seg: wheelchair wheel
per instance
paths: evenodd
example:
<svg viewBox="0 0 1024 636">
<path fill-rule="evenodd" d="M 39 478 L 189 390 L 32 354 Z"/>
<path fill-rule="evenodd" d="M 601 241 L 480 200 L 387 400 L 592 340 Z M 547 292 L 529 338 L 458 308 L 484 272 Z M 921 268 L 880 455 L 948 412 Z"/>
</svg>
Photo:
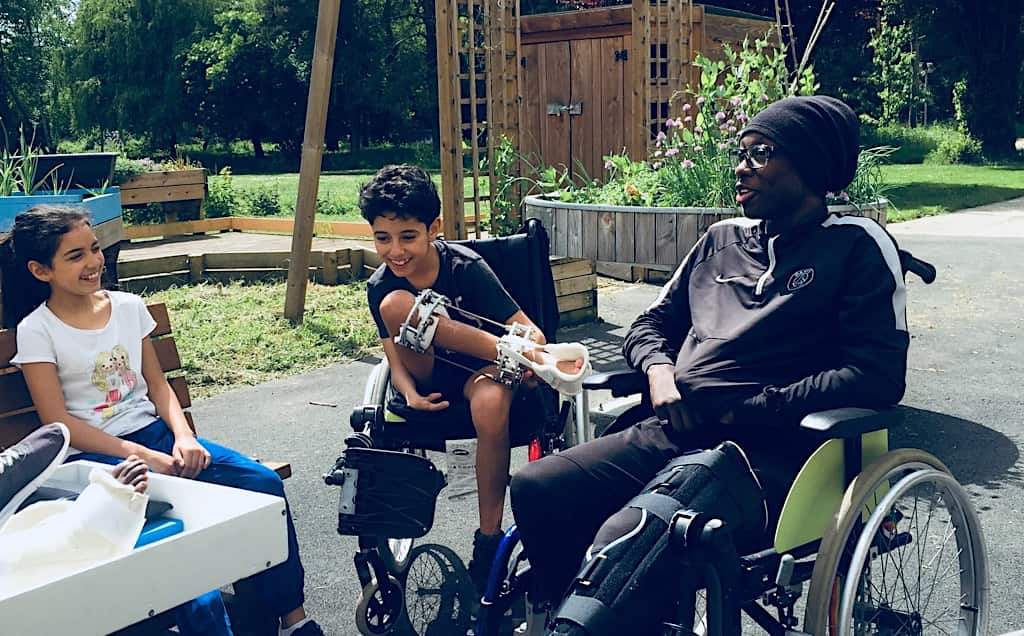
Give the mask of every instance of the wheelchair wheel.
<svg viewBox="0 0 1024 636">
<path fill-rule="evenodd" d="M 379 636 L 391 633 L 399 623 L 404 616 L 405 607 L 403 589 L 399 581 L 394 576 L 389 576 L 382 586 L 378 581 L 374 581 L 364 587 L 359 601 L 357 605 L 355 619 L 357 629 L 363 636 Z"/>
<path fill-rule="evenodd" d="M 405 592 L 406 618 L 413 633 L 419 636 L 454 634 L 465 634 L 471 626 L 471 609 L 474 592 L 468 573 L 458 556 L 448 547 L 429 544 L 418 546 L 413 552 L 406 575 Z"/>
<path fill-rule="evenodd" d="M 891 452 L 876 461 L 850 484 L 834 523 L 823 538 L 810 584 L 804 630 L 816 634 L 860 634 L 985 633 L 988 617 L 988 587 L 987 564 L 980 526 L 966 494 L 941 462 L 925 452 L 910 449 Z"/>
</svg>

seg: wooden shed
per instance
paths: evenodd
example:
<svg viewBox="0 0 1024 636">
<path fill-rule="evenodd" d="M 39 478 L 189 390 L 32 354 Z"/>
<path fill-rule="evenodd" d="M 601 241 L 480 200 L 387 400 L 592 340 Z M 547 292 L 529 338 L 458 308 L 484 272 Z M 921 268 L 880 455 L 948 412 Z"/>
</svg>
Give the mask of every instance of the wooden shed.
<svg viewBox="0 0 1024 636">
<path fill-rule="evenodd" d="M 634 158 L 644 157 L 648 143 L 669 118 L 671 96 L 696 79 L 690 62 L 699 51 L 710 58 L 722 58 L 722 45 L 762 37 L 776 24 L 772 19 L 679 0 L 655 0 L 624 6 L 560 13 L 525 16 L 520 19 L 521 41 L 519 148 L 524 155 L 534 155 L 542 165 L 568 166 L 575 173 L 598 177 L 603 176 L 603 156 L 625 150 Z"/>
<path fill-rule="evenodd" d="M 774 27 L 774 20 L 682 0 L 643 0 L 624 6 L 521 17 L 518 0 L 435 0 L 438 74 L 444 236 L 451 238 L 467 238 L 471 226 L 477 235 L 487 228 L 476 222 L 486 211 L 485 203 L 496 199 L 495 148 L 504 136 L 535 164 L 571 167 L 572 171 L 598 177 L 603 175 L 603 155 L 624 150 L 639 158 L 670 115 L 670 97 L 690 83 L 693 57 L 699 51 L 710 57 L 720 56 L 722 43 L 740 43 L 744 37 L 759 38 Z"/>
</svg>

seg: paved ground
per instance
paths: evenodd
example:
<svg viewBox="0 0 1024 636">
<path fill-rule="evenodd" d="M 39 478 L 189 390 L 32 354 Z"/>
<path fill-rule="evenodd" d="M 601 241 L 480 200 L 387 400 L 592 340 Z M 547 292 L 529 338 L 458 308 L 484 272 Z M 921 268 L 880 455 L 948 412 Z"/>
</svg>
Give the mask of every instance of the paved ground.
<svg viewBox="0 0 1024 636">
<path fill-rule="evenodd" d="M 938 267 L 939 279 L 929 287 L 914 279 L 908 283 L 910 324 L 913 333 L 906 404 L 918 410 L 912 424 L 892 434 L 896 445 L 922 447 L 941 457 L 967 487 L 979 509 L 988 544 L 993 592 L 992 634 L 1023 628 L 1024 562 L 1019 558 L 1024 548 L 1024 476 L 1019 463 L 1024 438 L 1024 342 L 1024 198 L 1008 204 L 891 226 L 901 245 Z M 363 385 L 375 359 L 367 359 L 229 393 L 199 402 L 193 409 L 202 435 L 260 456 L 291 461 L 296 475 L 286 482 L 307 572 L 308 607 L 329 634 L 355 635 L 353 614 L 359 591 L 352 563 L 355 540 L 335 535 L 338 492 L 319 480 L 341 450 L 350 408 L 361 401 Z M 587 341 L 602 368 L 616 364 L 618 345 L 629 321 L 654 298 L 658 290 L 653 286 L 616 284 L 601 288 L 599 311 L 605 322 L 565 333 L 562 339 Z M 466 559 L 476 511 L 472 497 L 450 502 L 441 492 L 434 529 L 423 541 L 449 545 Z"/>
</svg>

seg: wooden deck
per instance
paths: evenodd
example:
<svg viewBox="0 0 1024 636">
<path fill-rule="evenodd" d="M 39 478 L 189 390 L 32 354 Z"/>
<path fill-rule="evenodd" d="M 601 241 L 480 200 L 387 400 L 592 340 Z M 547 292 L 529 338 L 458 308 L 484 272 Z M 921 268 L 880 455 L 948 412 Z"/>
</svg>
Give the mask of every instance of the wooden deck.
<svg viewBox="0 0 1024 636">
<path fill-rule="evenodd" d="M 288 235 L 262 234 L 239 232 L 225 232 L 188 236 L 183 236 L 160 240 L 147 240 L 122 243 L 118 263 L 160 257 L 196 254 L 270 252 L 290 251 L 292 237 Z M 314 238 L 312 242 L 312 250 L 328 251 L 349 247 L 360 247 L 373 250 L 372 241 L 367 240 L 332 238 Z"/>
</svg>

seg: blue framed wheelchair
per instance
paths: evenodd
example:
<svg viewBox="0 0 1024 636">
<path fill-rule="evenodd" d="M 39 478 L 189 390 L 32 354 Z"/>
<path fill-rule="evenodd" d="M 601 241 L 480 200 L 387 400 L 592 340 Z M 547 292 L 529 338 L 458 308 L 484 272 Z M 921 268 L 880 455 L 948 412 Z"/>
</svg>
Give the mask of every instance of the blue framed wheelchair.
<svg viewBox="0 0 1024 636">
<path fill-rule="evenodd" d="M 668 523 L 670 555 L 695 575 L 684 580 L 674 605 L 664 608 L 659 635 L 740 634 L 745 616 L 768 634 L 986 634 L 989 597 L 988 567 L 981 527 L 967 495 L 940 460 L 918 449 L 888 449 L 888 428 L 904 420 L 905 410 L 894 407 L 879 411 L 852 407 L 807 415 L 799 426 L 820 444 L 801 469 L 789 490 L 770 541 L 756 552 L 738 554 L 726 524 L 686 510 L 677 510 Z M 476 635 L 496 635 L 500 616 L 528 586 L 529 566 L 522 558 L 510 558 L 518 538 L 514 527 L 497 555 Z M 585 383 L 585 389 L 608 389 L 618 398 L 645 393 L 647 378 L 635 371 L 594 374 Z M 592 625 L 584 618 L 566 634 L 628 633 L 631 629 L 585 604 L 574 609 L 575 617 L 593 617 Z M 647 395 L 622 414 L 609 432 L 623 429 L 653 414 Z M 935 268 L 901 251 L 902 266 L 929 283 L 935 279 Z M 573 589 L 586 589 L 591 569 L 583 568 Z M 528 624 L 522 633 L 555 633 Z M 804 597 L 802 626 L 797 617 L 797 602 Z M 551 617 L 541 613 L 527 615 L 541 622 Z"/>
<path fill-rule="evenodd" d="M 427 458 L 427 451 L 445 452 L 446 442 L 476 437 L 466 401 L 457 401 L 440 413 L 412 410 L 390 386 L 390 370 L 385 359 L 375 367 L 367 383 L 362 404 L 353 410 L 350 421 L 353 431 L 345 440 L 346 448 L 324 481 L 341 488 L 338 533 L 358 536 L 358 551 L 354 557 L 357 575 L 364 589 L 356 612 L 356 626 L 362 634 L 385 634 L 410 628 L 406 613 L 405 585 L 411 562 L 423 552 L 414 548 L 415 540 L 427 534 L 433 525 L 435 500 L 446 483 L 444 474 Z M 550 240 L 540 220 L 529 219 L 518 234 L 499 238 L 458 241 L 482 256 L 517 303 L 542 331 L 548 342 L 555 342 L 559 318 L 548 253 Z M 510 416 L 511 447 L 529 445 L 532 460 L 581 441 L 586 432 L 579 426 L 574 402 L 560 402 L 556 392 L 543 384 L 533 389 L 521 388 L 514 395 Z M 463 566 L 451 551 L 432 546 L 423 557 L 439 569 L 456 571 Z M 448 610 L 467 612 L 474 591 L 461 587 L 454 592 L 458 601 Z"/>
</svg>

